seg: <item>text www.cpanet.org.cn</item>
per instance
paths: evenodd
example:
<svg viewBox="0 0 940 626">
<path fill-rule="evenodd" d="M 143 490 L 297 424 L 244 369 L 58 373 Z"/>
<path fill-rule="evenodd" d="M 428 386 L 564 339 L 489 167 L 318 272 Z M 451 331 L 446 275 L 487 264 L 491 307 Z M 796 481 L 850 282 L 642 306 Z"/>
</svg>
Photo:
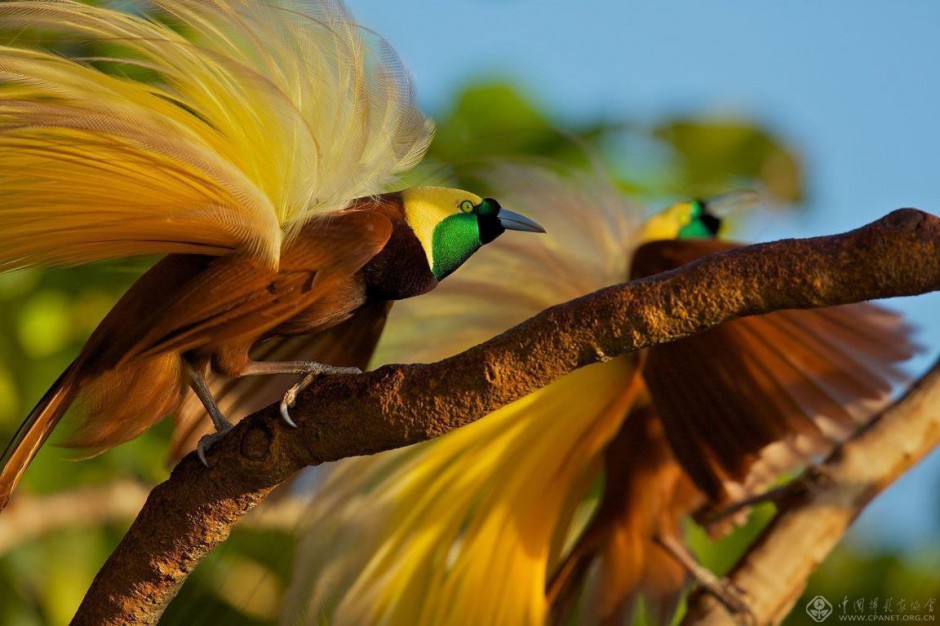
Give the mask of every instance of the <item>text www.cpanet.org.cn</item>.
<svg viewBox="0 0 940 626">
<path fill-rule="evenodd" d="M 806 604 L 805 609 L 810 618 L 818 623 L 827 622 L 875 623 L 896 622 L 930 623 L 937 621 L 937 598 L 931 598 L 924 600 L 910 600 L 906 598 L 857 598 L 851 599 L 846 596 L 834 605 L 825 596 L 817 595 Z"/>
</svg>

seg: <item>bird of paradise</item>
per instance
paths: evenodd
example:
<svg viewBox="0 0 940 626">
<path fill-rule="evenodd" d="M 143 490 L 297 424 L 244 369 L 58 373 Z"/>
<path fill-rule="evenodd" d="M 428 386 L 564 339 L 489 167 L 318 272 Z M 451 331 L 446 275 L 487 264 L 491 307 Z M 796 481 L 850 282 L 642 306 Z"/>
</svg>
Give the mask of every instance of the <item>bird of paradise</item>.
<svg viewBox="0 0 940 626">
<path fill-rule="evenodd" d="M 735 321 L 697 336 L 584 368 L 468 426 L 431 442 L 369 457 L 346 460 L 331 468 L 315 495 L 283 616 L 292 623 L 423 625 L 541 625 L 578 617 L 583 624 L 627 624 L 640 596 L 653 619 L 665 624 L 673 613 L 688 578 L 685 567 L 658 544 L 663 538 L 682 539 L 682 520 L 709 507 L 717 509 L 757 491 L 846 436 L 883 404 L 899 374 L 896 365 L 912 354 L 907 327 L 897 315 L 868 303 L 821 310 L 787 311 Z M 525 208 L 545 224 L 550 235 L 540 240 L 516 241 L 462 273 L 416 308 L 403 303 L 392 317 L 378 360 L 434 360 L 475 344 L 549 306 L 614 283 L 674 268 L 702 255 L 734 247 L 713 237 L 722 223 L 707 202 L 682 202 L 642 223 L 639 212 L 602 177 L 590 174 L 562 177 L 538 168 L 507 166 L 494 171 L 490 181 L 511 206 Z"/>
<path fill-rule="evenodd" d="M 0 23 L 9 35 L 0 46 L 0 271 L 38 265 L 68 265 L 147 254 L 164 255 L 114 306 L 70 365 L 28 415 L 0 459 L 0 511 L 4 507 L 29 464 L 61 420 L 70 414 L 73 427 L 66 444 L 100 452 L 137 436 L 158 421 L 173 414 L 181 422 L 179 446 L 206 415 L 216 429 L 196 445 L 204 464 L 210 445 L 230 429 L 226 397 L 247 395 L 256 400 L 273 389 L 284 395 L 283 375 L 351 372 L 329 360 L 355 357 L 357 343 L 372 346 L 392 301 L 429 292 L 479 250 L 509 230 L 542 232 L 537 223 L 502 208 L 496 200 L 453 188 L 415 187 L 389 193 L 398 175 L 421 160 L 434 128 L 415 106 L 411 82 L 391 48 L 356 25 L 340 2 L 291 0 L 156 0 L 96 6 L 68 0 L 22 0 L 0 3 Z M 38 49 L 17 34 L 36 30 L 53 32 L 67 43 L 92 43 L 100 53 L 87 57 Z M 293 426 L 289 412 L 296 385 L 281 402 L 285 423 Z"/>
</svg>

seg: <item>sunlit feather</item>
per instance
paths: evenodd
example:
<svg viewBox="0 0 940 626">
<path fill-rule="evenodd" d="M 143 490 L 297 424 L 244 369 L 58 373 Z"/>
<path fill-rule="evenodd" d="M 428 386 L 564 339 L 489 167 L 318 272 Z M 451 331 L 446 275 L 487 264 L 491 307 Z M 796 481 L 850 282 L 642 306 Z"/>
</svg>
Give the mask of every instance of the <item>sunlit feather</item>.
<svg viewBox="0 0 940 626">
<path fill-rule="evenodd" d="M 0 269 L 43 263 L 71 264 L 146 253 L 193 252 L 216 254 L 242 249 L 276 264 L 282 241 L 313 216 L 345 207 L 351 199 L 379 192 L 400 172 L 416 164 L 428 145 L 432 126 L 414 106 L 410 81 L 389 46 L 354 23 L 339 2 L 276 0 L 122 2 L 123 11 L 65 0 L 32 0 L 0 3 L 0 22 L 5 30 L 38 29 L 55 31 L 62 40 L 94 44 L 108 53 L 90 60 L 17 47 L 15 37 L 0 52 Z"/>
</svg>

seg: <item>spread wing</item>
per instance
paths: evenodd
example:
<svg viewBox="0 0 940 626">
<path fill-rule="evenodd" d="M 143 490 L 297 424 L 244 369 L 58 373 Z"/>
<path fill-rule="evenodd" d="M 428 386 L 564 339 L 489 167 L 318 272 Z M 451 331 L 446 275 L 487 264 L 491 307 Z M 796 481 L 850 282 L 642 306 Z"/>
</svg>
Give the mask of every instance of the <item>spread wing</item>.
<svg viewBox="0 0 940 626">
<path fill-rule="evenodd" d="M 280 361 L 311 360 L 337 366 L 367 367 L 383 330 L 391 303 L 381 302 L 366 305 L 347 321 L 321 333 L 290 337 L 277 337 L 258 346 L 250 356 L 256 361 Z M 224 414 L 231 419 L 239 419 L 263 407 L 280 400 L 286 390 L 297 380 L 297 376 L 262 376 L 231 378 L 212 373 L 208 379 L 214 398 Z M 193 449 L 201 436 L 210 432 L 211 426 L 203 405 L 194 394 L 189 394 L 175 417 L 175 427 L 170 454 L 171 459 L 177 459 Z"/>
<path fill-rule="evenodd" d="M 823 309 L 789 310 L 732 321 L 696 336 L 650 349 L 643 373 L 676 457 L 700 488 L 715 501 L 723 499 L 730 484 L 758 486 L 816 454 L 823 453 L 881 408 L 890 397 L 892 383 L 904 378 L 897 366 L 917 351 L 909 337 L 911 330 L 899 315 L 872 304 L 855 304 Z M 633 256 L 632 276 L 641 277 L 675 268 L 707 254 L 733 249 L 736 243 L 691 239 L 653 242 L 640 247 Z"/>
<path fill-rule="evenodd" d="M 411 82 L 388 45 L 360 29 L 336 0 L 131 0 L 120 3 L 122 10 L 91 6 L 70 0 L 0 2 L 0 21 L 6 34 L 0 40 L 0 270 L 41 263 L 74 264 L 141 254 L 194 253 L 217 255 L 234 250 L 247 251 L 273 267 L 277 262 L 283 237 L 295 234 L 309 218 L 345 207 L 350 199 L 380 192 L 395 174 L 416 164 L 427 147 L 433 127 L 414 106 Z M 35 30 L 50 31 L 68 45 L 66 53 L 56 54 L 23 44 Z"/>
</svg>

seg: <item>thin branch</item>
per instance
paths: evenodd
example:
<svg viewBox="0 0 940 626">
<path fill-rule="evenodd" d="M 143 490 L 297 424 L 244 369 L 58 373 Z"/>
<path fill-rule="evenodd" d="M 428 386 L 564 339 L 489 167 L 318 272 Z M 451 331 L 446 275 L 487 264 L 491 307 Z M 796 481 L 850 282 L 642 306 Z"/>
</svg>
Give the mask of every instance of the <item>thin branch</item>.
<svg viewBox="0 0 940 626">
<path fill-rule="evenodd" d="M 25 495 L 16 497 L 0 517 L 0 556 L 16 546 L 65 528 L 71 529 L 85 527 L 92 528 L 115 522 L 125 523 L 136 515 L 145 501 L 149 489 L 135 481 L 122 480 L 103 486 L 86 487 L 47 495 Z"/>
<path fill-rule="evenodd" d="M 132 522 L 147 499 L 150 487 L 139 482 L 125 479 L 102 485 L 85 487 L 49 494 L 21 494 L 0 514 L 0 557 L 18 546 L 64 530 L 83 528 L 95 529 L 112 524 L 123 526 Z M 241 521 L 242 527 L 293 532 L 307 509 L 308 503 L 296 496 L 265 501 L 265 505 L 254 509 Z"/>
<path fill-rule="evenodd" d="M 805 589 L 808 578 L 840 540 L 854 520 L 869 502 L 940 444 L 940 360 L 931 370 L 898 402 L 849 440 L 838 447 L 825 462 L 808 470 L 793 483 L 786 496 L 780 500 L 780 510 L 762 534 L 735 566 L 729 576 L 730 583 L 744 593 L 748 607 L 757 624 L 780 624 Z M 696 594 L 690 602 L 683 626 L 699 626 L 726 625 L 735 621 L 722 604 L 704 594 Z"/>
<path fill-rule="evenodd" d="M 304 467 L 350 456 L 368 454 L 427 440 L 469 423 L 581 367 L 697 333 L 734 318 L 788 308 L 810 308 L 940 290 L 940 219 L 913 209 L 901 209 L 861 229 L 835 236 L 760 244 L 710 257 L 668 273 L 604 289 L 549 309 L 498 336 L 459 355 L 431 364 L 386 366 L 362 375 L 323 378 L 305 391 L 292 414 L 299 428 L 286 427 L 272 406 L 245 419 L 213 449 L 207 470 L 191 454 L 179 463 L 167 482 L 156 487 L 130 530 L 95 579 L 74 620 L 74 624 L 155 624 L 185 579 L 205 555 L 227 537 L 233 525 L 275 487 Z"/>
</svg>

